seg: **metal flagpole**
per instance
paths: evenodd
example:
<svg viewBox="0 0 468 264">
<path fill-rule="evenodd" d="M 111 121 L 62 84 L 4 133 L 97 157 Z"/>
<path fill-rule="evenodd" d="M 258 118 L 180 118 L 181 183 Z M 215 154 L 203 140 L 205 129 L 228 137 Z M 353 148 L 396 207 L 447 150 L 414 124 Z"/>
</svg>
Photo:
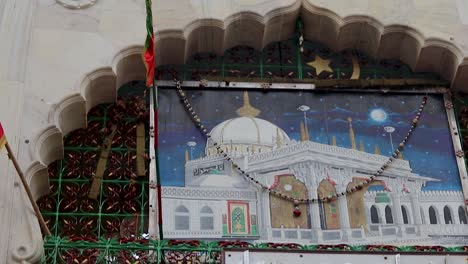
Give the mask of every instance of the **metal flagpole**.
<svg viewBox="0 0 468 264">
<path fill-rule="evenodd" d="M 153 114 L 154 122 L 153 126 L 154 138 L 154 145 L 155 163 L 156 183 L 158 210 L 158 219 L 159 239 L 162 240 L 163 238 L 163 231 L 162 208 L 162 201 L 160 173 L 159 169 L 160 167 L 159 163 L 158 146 L 158 113 L 157 92 L 157 88 L 153 80 L 152 94 L 153 106 Z"/>
<path fill-rule="evenodd" d="M 47 236 L 51 236 L 51 234 L 45 222 L 38 206 L 34 199 L 30 189 L 26 181 L 23 173 L 12 151 L 12 150 L 7 140 L 5 145 L 9 159 L 12 161 L 15 168 L 24 188 L 32 205 L 36 215 L 38 219 L 42 230 Z"/>
</svg>

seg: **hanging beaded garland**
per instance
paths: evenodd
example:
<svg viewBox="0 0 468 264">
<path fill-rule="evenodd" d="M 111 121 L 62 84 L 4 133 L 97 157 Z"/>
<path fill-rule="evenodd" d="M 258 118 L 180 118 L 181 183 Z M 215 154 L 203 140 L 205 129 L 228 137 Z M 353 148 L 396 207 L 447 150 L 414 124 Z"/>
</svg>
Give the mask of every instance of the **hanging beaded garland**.
<svg viewBox="0 0 468 264">
<path fill-rule="evenodd" d="M 395 151 L 379 169 L 367 179 L 353 187 L 346 189 L 346 191 L 322 198 L 317 198 L 297 199 L 275 190 L 271 189 L 248 174 L 233 160 L 233 158 L 220 147 L 217 142 L 213 142 L 213 146 L 217 149 L 218 153 L 228 161 L 231 162 L 232 166 L 242 175 L 251 182 L 256 185 L 267 191 L 271 194 L 285 200 L 291 201 L 294 205 L 293 215 L 298 218 L 301 214 L 301 212 L 298 205 L 319 202 L 325 203 L 326 202 L 330 202 L 342 196 L 356 192 L 375 181 L 377 177 L 381 176 L 383 173 L 398 156 L 403 149 L 417 125 L 420 119 L 422 113 L 427 102 L 427 96 L 423 96 L 416 115 L 412 121 L 411 126 L 405 137 L 400 143 Z M 212 140 L 211 136 L 198 115 L 194 110 L 193 107 L 187 98 L 185 92 L 182 90 L 180 81 L 174 80 L 179 97 L 184 104 L 186 110 L 190 115 L 195 124 L 199 129 L 207 138 Z M 201 82 L 200 87 L 204 86 Z"/>
</svg>

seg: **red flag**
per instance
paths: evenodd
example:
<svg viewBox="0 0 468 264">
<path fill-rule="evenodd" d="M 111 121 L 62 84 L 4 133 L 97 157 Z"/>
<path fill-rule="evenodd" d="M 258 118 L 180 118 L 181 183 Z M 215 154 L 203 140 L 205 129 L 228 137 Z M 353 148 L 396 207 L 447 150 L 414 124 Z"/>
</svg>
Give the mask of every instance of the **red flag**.
<svg viewBox="0 0 468 264">
<path fill-rule="evenodd" d="M 3 128 L 2 127 L 1 122 L 0 124 L 0 151 L 3 148 L 6 143 L 6 139 Z"/>
<path fill-rule="evenodd" d="M 154 47 L 154 35 L 152 21 L 152 12 L 151 8 L 152 2 L 151 0 L 145 0 L 146 4 L 146 10 L 147 14 L 146 23 L 147 35 L 145 43 L 145 47 L 143 55 L 143 59 L 146 67 L 146 87 L 153 87 L 154 77 L 155 60 Z"/>
</svg>

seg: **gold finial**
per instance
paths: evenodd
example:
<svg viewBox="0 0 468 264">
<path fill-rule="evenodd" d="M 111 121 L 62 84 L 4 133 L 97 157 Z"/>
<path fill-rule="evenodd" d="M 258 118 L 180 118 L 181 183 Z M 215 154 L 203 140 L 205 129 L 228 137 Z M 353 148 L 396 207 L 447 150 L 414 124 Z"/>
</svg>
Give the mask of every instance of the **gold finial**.
<svg viewBox="0 0 468 264">
<path fill-rule="evenodd" d="M 362 140 L 360 140 L 360 151 L 365 152 L 365 149 L 364 144 Z"/>
<path fill-rule="evenodd" d="M 357 149 L 356 147 L 355 136 L 354 131 L 352 125 L 352 118 L 350 117 L 348 118 L 349 126 L 349 133 L 351 144 L 351 148 L 356 150 Z"/>
<path fill-rule="evenodd" d="M 277 147 L 281 147 L 282 140 L 279 128 L 277 126 L 276 131 L 276 143 Z"/>
<path fill-rule="evenodd" d="M 188 150 L 185 150 L 185 160 L 186 162 L 190 160 L 189 155 L 189 154 Z"/>
<path fill-rule="evenodd" d="M 244 91 L 243 96 L 243 106 L 239 108 L 236 112 L 239 116 L 244 117 L 255 117 L 259 115 L 261 111 L 251 106 L 248 93 L 247 91 Z"/>
<path fill-rule="evenodd" d="M 379 155 L 380 155 L 380 151 L 378 145 L 375 145 L 374 150 L 374 154 Z"/>
<path fill-rule="evenodd" d="M 301 141 L 309 141 L 310 139 L 308 128 L 305 126 L 304 122 L 301 122 L 300 125 Z"/>
<path fill-rule="evenodd" d="M 336 136 L 332 136 L 332 144 L 333 146 L 337 146 Z"/>
</svg>

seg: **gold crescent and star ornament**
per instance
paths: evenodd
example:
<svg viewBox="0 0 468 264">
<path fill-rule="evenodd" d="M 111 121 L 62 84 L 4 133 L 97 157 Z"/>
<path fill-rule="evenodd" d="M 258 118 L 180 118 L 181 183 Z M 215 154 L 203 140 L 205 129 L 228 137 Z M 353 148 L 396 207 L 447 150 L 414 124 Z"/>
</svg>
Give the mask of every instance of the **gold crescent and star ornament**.
<svg viewBox="0 0 468 264">
<path fill-rule="evenodd" d="M 332 59 L 324 59 L 322 58 L 318 55 L 316 55 L 314 61 L 308 63 L 306 64 L 314 68 L 315 68 L 316 74 L 317 76 L 321 74 L 323 72 L 333 72 L 333 71 L 330 66 L 331 60 Z"/>
<path fill-rule="evenodd" d="M 332 68 L 330 67 L 331 59 L 325 59 L 319 56 L 320 55 L 315 55 L 315 60 L 307 63 L 306 64 L 314 68 L 317 76 L 318 76 L 323 72 L 333 72 Z M 360 68 L 359 61 L 357 57 L 353 55 L 352 57 L 351 55 L 352 67 L 353 71 L 351 77 L 349 78 L 355 80 L 360 78 Z"/>
</svg>

